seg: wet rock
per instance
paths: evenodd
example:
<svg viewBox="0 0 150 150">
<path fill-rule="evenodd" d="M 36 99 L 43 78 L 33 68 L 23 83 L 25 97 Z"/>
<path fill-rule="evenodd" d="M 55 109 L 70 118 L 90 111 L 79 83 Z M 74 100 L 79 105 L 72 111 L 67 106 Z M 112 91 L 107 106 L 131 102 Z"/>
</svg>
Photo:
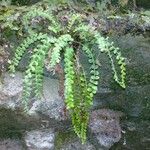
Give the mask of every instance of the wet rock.
<svg viewBox="0 0 150 150">
<path fill-rule="evenodd" d="M 114 143 L 118 142 L 121 138 L 121 128 L 119 123 L 119 119 L 123 114 L 121 112 L 117 112 L 112 110 L 106 109 L 100 109 L 92 112 L 90 122 L 89 127 L 92 133 L 96 139 L 96 140 L 100 146 L 102 146 L 106 148 L 110 148 Z"/>
<path fill-rule="evenodd" d="M 23 146 L 21 141 L 17 140 L 7 139 L 5 140 L 0 140 L 0 150 L 24 150 Z"/>
<path fill-rule="evenodd" d="M 44 130 L 36 130 L 28 132 L 26 134 L 24 138 L 27 149 L 28 150 L 54 150 L 55 133 L 55 132 L 51 129 L 48 129 Z"/>
</svg>

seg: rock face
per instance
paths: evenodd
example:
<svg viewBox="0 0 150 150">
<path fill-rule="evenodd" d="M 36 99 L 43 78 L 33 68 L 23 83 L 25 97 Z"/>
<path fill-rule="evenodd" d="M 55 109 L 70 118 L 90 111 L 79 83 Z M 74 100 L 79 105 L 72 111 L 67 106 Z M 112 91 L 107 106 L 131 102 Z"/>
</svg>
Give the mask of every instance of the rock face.
<svg viewBox="0 0 150 150">
<path fill-rule="evenodd" d="M 62 99 L 59 95 L 58 93 L 59 89 L 58 80 L 52 79 L 45 77 L 45 79 L 43 87 L 43 93 L 44 97 L 40 100 L 34 101 L 36 100 L 32 100 L 33 102 L 31 107 L 29 111 L 29 114 L 34 114 L 38 115 L 37 112 L 47 116 L 50 118 L 53 118 L 60 121 L 61 120 L 63 120 L 63 113 L 64 103 Z M 1 87 L 0 88 L 0 106 L 6 107 L 11 109 L 20 108 L 21 110 L 22 106 L 21 103 L 23 86 L 22 84 L 23 80 L 23 76 L 22 73 L 17 72 L 12 78 L 9 73 L 4 74 L 3 83 Z"/>
<path fill-rule="evenodd" d="M 27 149 L 28 150 L 54 150 L 55 132 L 50 129 L 48 130 L 40 130 L 27 132 L 25 136 L 25 142 Z"/>
<path fill-rule="evenodd" d="M 109 64 L 107 64 L 108 60 L 104 57 L 100 58 L 102 64 L 106 63 L 105 64 L 105 66 L 102 66 L 100 71 L 102 76 L 101 87 L 98 91 L 95 97 L 94 106 L 94 108 L 111 108 L 115 109 L 124 110 L 127 116 L 132 117 L 136 117 L 149 119 L 149 115 L 150 110 L 148 106 L 150 105 L 150 101 L 149 100 L 150 94 L 149 90 L 150 86 L 150 54 L 149 47 L 150 47 L 149 40 L 150 40 L 148 37 L 146 38 L 141 35 L 137 36 L 134 37 L 129 34 L 128 35 L 116 37 L 112 37 L 113 41 L 119 46 L 121 51 L 123 55 L 126 59 L 127 66 L 127 75 L 126 84 L 127 86 L 125 90 L 119 88 L 119 87 L 112 79 L 111 72 Z M 101 92 L 101 89 L 105 89 L 106 92 Z"/>
<path fill-rule="evenodd" d="M 0 150 L 23 150 L 22 142 L 18 140 L 14 140 L 8 139 L 6 140 L 0 140 Z"/>
<path fill-rule="evenodd" d="M 119 118 L 123 115 L 122 114 L 121 112 L 117 112 L 107 109 L 99 109 L 101 110 L 96 110 L 92 112 L 89 126 L 91 130 L 91 131 L 96 138 L 97 142 L 98 140 L 99 145 L 101 145 L 107 148 L 110 148 L 114 143 L 118 142 L 121 138 L 121 130 L 119 122 Z"/>
<path fill-rule="evenodd" d="M 58 80 L 48 77 L 44 77 L 43 99 L 39 100 L 32 99 L 31 102 L 32 102 L 29 113 L 27 117 L 22 113 L 22 106 L 21 101 L 23 76 L 21 72 L 17 72 L 15 76 L 11 78 L 8 73 L 3 74 L 2 84 L 0 84 L 0 138 L 6 138 L 8 142 L 0 141 L 0 150 L 9 150 L 9 146 L 13 150 L 22 150 L 23 145 L 14 144 L 16 140 L 8 140 L 8 138 L 15 138 L 19 137 L 23 141 L 25 141 L 26 149 L 31 150 L 48 150 L 46 149 L 71 150 L 86 149 L 93 150 L 97 149 L 102 150 L 111 148 L 113 150 L 120 149 L 138 149 L 138 145 L 142 149 L 147 149 L 149 141 L 149 136 L 148 131 L 149 127 L 150 101 L 149 102 L 150 94 L 149 90 L 150 88 L 150 63 L 149 38 L 145 38 L 142 36 L 137 36 L 133 37 L 130 35 L 125 35 L 127 36 L 117 37 L 113 38 L 122 50 L 123 55 L 126 57 L 127 67 L 127 87 L 124 91 L 118 87 L 116 83 L 112 82 L 111 68 L 107 59 L 103 54 L 100 56 L 101 64 L 105 64 L 101 69 L 102 80 L 94 100 L 93 112 L 91 113 L 91 117 L 89 125 L 89 132 L 87 144 L 81 145 L 75 134 L 75 138 L 73 138 L 67 133 L 61 133 L 70 130 L 71 126 L 66 120 L 64 122 L 64 103 L 62 99 L 58 94 L 59 86 Z M 114 111 L 117 110 L 122 110 L 127 118 L 133 117 L 135 119 L 143 119 L 148 121 L 143 122 L 142 120 L 135 122 L 132 120 L 122 123 L 122 129 L 126 131 L 121 136 L 121 129 L 119 119 L 123 115 L 119 112 Z M 60 138 L 56 138 L 58 134 Z M 101 109 L 103 108 L 110 108 L 108 109 Z M 86 61 L 83 60 L 85 63 L 86 66 Z"/>
<path fill-rule="evenodd" d="M 67 128 L 69 129 L 58 132 L 58 134 L 56 136 L 55 149 L 58 150 L 96 150 L 95 146 L 91 143 L 92 142 L 87 140 L 85 144 L 82 144 L 81 142 L 72 129 L 73 128 Z"/>
<path fill-rule="evenodd" d="M 64 106 L 64 102 L 61 97 L 60 97 L 58 92 L 59 90 L 59 85 L 58 80 L 54 79 L 51 79 L 47 77 L 46 76 L 44 81 L 43 88 L 43 97 L 41 101 L 35 101 L 35 102 L 29 113 L 35 113 L 37 112 L 44 115 L 49 117 L 50 118 L 60 121 L 64 119 L 63 112 Z"/>
<path fill-rule="evenodd" d="M 22 90 L 23 85 L 22 87 L 22 73 L 18 73 L 14 76 L 16 77 L 12 77 L 7 73 L 6 73 L 3 78 L 3 83 L 0 87 L 0 106 L 2 106 L 14 109 L 14 108 L 19 107 L 21 100 L 20 102 Z"/>
<path fill-rule="evenodd" d="M 62 147 L 61 150 L 96 150 L 96 149 L 93 145 L 88 142 L 86 144 L 82 145 L 80 141 L 75 141 L 71 143 L 69 143 L 67 144 Z"/>
</svg>

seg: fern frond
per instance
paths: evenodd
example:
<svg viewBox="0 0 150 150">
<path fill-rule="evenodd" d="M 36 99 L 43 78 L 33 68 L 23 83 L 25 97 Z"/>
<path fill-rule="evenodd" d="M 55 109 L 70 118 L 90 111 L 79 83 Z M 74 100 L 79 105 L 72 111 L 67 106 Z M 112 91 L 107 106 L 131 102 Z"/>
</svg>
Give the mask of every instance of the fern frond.
<svg viewBox="0 0 150 150">
<path fill-rule="evenodd" d="M 102 37 L 98 31 L 95 31 L 93 28 L 83 24 L 81 26 L 77 28 L 74 32 L 80 32 L 80 37 L 85 40 L 89 37 L 93 36 L 96 41 L 95 41 L 98 45 L 99 48 L 101 52 L 105 52 L 108 56 L 110 60 L 112 69 L 114 76 L 114 80 L 123 88 L 125 88 L 126 69 L 125 64 L 126 66 L 125 59 L 126 58 L 122 57 L 120 50 L 119 52 L 119 48 L 114 46 L 114 44 L 109 41 L 108 38 L 106 38 Z M 114 55 L 117 61 L 117 63 L 120 67 L 120 73 L 117 70 L 113 59 L 113 55 Z M 119 79 L 119 74 L 120 74 L 120 78 Z"/>
<path fill-rule="evenodd" d="M 64 92 L 65 100 L 67 108 L 68 109 L 74 108 L 74 103 L 73 88 L 74 81 L 75 77 L 74 62 L 74 51 L 72 47 L 68 47 L 65 49 L 64 56 L 64 60 L 65 64 L 64 65 L 65 69 L 64 67 L 65 75 L 65 84 L 64 82 L 65 87 Z"/>
<path fill-rule="evenodd" d="M 44 61 L 48 51 L 52 43 L 54 43 L 55 39 L 56 38 L 49 38 L 49 37 L 45 35 L 45 39 L 44 37 L 41 41 L 41 44 L 37 45 L 37 48 L 34 49 L 34 53 L 31 58 L 31 61 L 27 70 L 26 73 L 24 81 L 23 97 L 23 101 L 25 106 L 26 109 L 27 107 L 27 105 L 30 98 L 31 92 L 32 91 L 34 92 L 36 97 L 40 98 L 42 89 L 43 81 L 43 77 Z M 31 88 L 32 87 L 34 88 Z"/>
<path fill-rule="evenodd" d="M 58 63 L 60 62 L 60 58 L 61 58 L 60 54 L 61 50 L 62 50 L 69 44 L 71 43 L 68 43 L 73 41 L 72 37 L 68 34 L 66 34 L 61 36 L 56 40 L 56 41 L 54 45 L 54 47 L 52 51 L 50 63 L 49 67 L 50 66 L 52 68 Z"/>
<path fill-rule="evenodd" d="M 88 90 L 92 99 L 93 99 L 93 95 L 96 93 L 98 84 L 99 77 L 99 73 L 98 69 L 99 67 L 97 63 L 95 57 L 94 59 L 94 54 L 92 53 L 91 48 L 89 48 L 88 44 L 84 44 L 83 48 L 83 52 L 84 50 L 86 54 L 87 54 L 89 63 L 91 64 L 90 71 L 90 76 L 91 74 L 90 79 L 90 81 L 88 85 L 89 86 Z M 90 102 L 91 104 L 93 103 L 91 102 Z"/>
<path fill-rule="evenodd" d="M 113 41 L 112 43 L 108 41 L 108 38 L 104 38 L 98 33 L 96 33 L 95 36 L 96 40 L 97 38 L 97 43 L 101 52 L 105 52 L 108 56 L 110 60 L 111 64 L 111 67 L 114 74 L 114 80 L 123 88 L 127 87 L 125 85 L 126 72 L 126 68 L 125 65 L 126 67 L 125 59 L 126 58 L 122 57 L 121 52 L 120 52 L 118 47 L 115 47 Z M 120 67 L 120 73 L 117 71 L 114 61 L 114 57 L 113 57 L 114 55 L 117 61 L 117 63 Z M 119 75 L 119 73 L 120 74 L 120 78 Z"/>
<path fill-rule="evenodd" d="M 75 98 L 74 104 L 74 108 L 71 109 L 72 122 L 74 129 L 75 132 L 84 144 L 86 140 L 87 126 L 89 119 L 89 108 L 91 107 L 91 103 L 89 103 L 89 101 L 91 102 L 92 100 L 92 99 L 89 94 L 90 94 L 87 89 L 88 89 L 88 85 L 85 74 L 83 71 L 79 72 L 77 71 L 75 75 L 76 79 L 76 82 L 74 84 L 74 100 Z"/>
<path fill-rule="evenodd" d="M 13 59 L 11 59 L 13 60 L 9 62 L 10 64 L 9 69 L 11 73 L 14 73 L 15 72 L 15 68 L 18 66 L 19 62 L 21 59 L 23 55 L 30 45 L 37 41 L 38 40 L 42 39 L 43 38 L 45 37 L 42 35 L 39 36 L 39 35 L 35 33 L 36 34 L 32 34 L 23 41 L 20 46 L 17 47 L 15 51 L 15 55 Z"/>
<path fill-rule="evenodd" d="M 70 31 L 73 26 L 77 20 L 78 23 L 81 23 L 81 15 L 77 13 L 78 14 L 71 14 L 69 18 L 68 26 L 67 27 L 69 31 Z"/>
<path fill-rule="evenodd" d="M 10 67 L 9 68 L 11 72 L 15 72 L 15 68 L 18 66 L 19 62 L 23 55 L 32 43 L 34 48 L 28 68 L 25 73 L 24 83 L 23 90 L 23 101 L 25 109 L 27 112 L 30 100 L 33 96 L 40 97 L 42 93 L 43 74 L 45 62 L 46 57 L 50 58 L 49 66 L 52 70 L 60 62 L 62 57 L 64 59 L 64 72 L 65 76 L 64 89 L 64 94 L 66 106 L 70 113 L 74 130 L 83 143 L 86 141 L 86 137 L 87 129 L 89 118 L 89 113 L 91 106 L 93 103 L 93 97 L 97 90 L 99 75 L 98 66 L 93 49 L 92 49 L 94 45 L 98 46 L 100 52 L 106 53 L 110 60 L 112 69 L 114 74 L 114 80 L 121 86 L 125 89 L 125 76 L 126 78 L 125 59 L 121 55 L 121 53 L 117 47 L 106 38 L 102 37 L 101 34 L 92 27 L 86 24 L 84 20 L 83 16 L 77 13 L 71 13 L 67 21 L 66 26 L 59 21 L 59 19 L 50 12 L 49 9 L 45 10 L 42 8 L 34 8 L 27 13 L 23 17 L 23 24 L 28 34 L 28 36 L 21 45 L 17 47 L 14 57 L 10 63 Z M 80 50 L 84 52 L 88 58 L 88 62 L 90 65 L 90 77 L 86 75 L 80 61 L 77 57 Z M 38 25 L 40 19 L 44 19 L 48 25 L 46 29 L 44 25 L 39 24 L 40 29 L 33 29 L 32 24 L 35 20 Z M 119 66 L 120 71 L 117 70 L 116 65 L 116 61 Z M 42 33 L 46 32 L 47 34 Z M 63 56 L 60 54 L 64 54 Z"/>
<path fill-rule="evenodd" d="M 40 17 L 44 19 L 46 19 L 51 23 L 48 28 L 50 30 L 54 32 L 55 33 L 59 32 L 60 28 L 61 29 L 60 25 L 56 20 L 56 18 L 52 15 L 53 14 L 47 11 L 43 11 L 42 9 L 35 9 L 37 8 L 33 9 L 34 10 L 30 11 L 25 15 L 24 14 L 23 21 L 22 20 L 23 24 L 30 34 L 31 31 L 32 33 L 32 29 L 33 28 L 29 27 L 29 24 L 31 20 L 32 19 L 36 17 Z"/>
</svg>

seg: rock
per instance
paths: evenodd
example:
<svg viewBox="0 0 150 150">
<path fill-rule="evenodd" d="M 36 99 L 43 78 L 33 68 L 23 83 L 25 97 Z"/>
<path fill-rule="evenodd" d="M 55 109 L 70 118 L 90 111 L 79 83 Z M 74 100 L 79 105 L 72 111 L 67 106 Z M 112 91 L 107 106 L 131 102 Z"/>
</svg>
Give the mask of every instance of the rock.
<svg viewBox="0 0 150 150">
<path fill-rule="evenodd" d="M 30 115 L 37 115 L 38 117 L 38 113 L 40 113 L 50 118 L 52 118 L 60 121 L 64 119 L 63 112 L 64 106 L 64 102 L 61 97 L 60 97 L 58 92 L 59 90 L 59 84 L 58 80 L 54 79 L 50 79 L 49 77 L 45 77 L 44 79 L 43 90 L 43 98 L 40 100 L 32 100 L 33 102 L 31 106 L 30 105 L 31 108 L 29 112 Z M 5 107 L 13 109 L 17 108 L 22 109 L 21 101 L 22 97 L 23 83 L 23 77 L 22 73 L 18 72 L 17 72 L 14 77 L 11 77 L 10 74 L 6 73 L 3 76 L 3 83 L 0 87 L 0 107 Z"/>
<path fill-rule="evenodd" d="M 0 44 L 0 76 L 1 74 L 1 73 L 5 71 L 6 69 L 6 65 L 8 62 L 8 58 L 9 54 L 7 53 L 5 49 L 8 47 L 6 43 L 4 46 L 1 46 Z"/>
<path fill-rule="evenodd" d="M 106 109 L 101 109 L 93 111 L 91 115 L 89 127 L 93 136 L 97 139 L 96 140 L 100 146 L 102 146 L 106 148 L 110 148 L 114 143 L 118 142 L 121 138 L 121 128 L 119 124 L 119 116 L 120 118 L 123 114 L 120 112 L 116 112 L 112 110 Z"/>
<path fill-rule="evenodd" d="M 58 92 L 59 90 L 59 84 L 58 80 L 54 79 L 51 79 L 47 77 L 44 78 L 43 89 L 43 98 L 39 101 L 35 101 L 33 104 L 32 108 L 31 108 L 29 113 L 32 114 L 37 113 L 38 116 L 38 113 L 46 116 L 52 119 L 58 120 L 59 121 L 64 120 L 63 112 L 64 106 L 64 102 L 62 98 L 60 97 Z"/>
<path fill-rule="evenodd" d="M 123 121 L 122 119 L 121 124 L 124 131 L 124 134 L 122 134 L 122 139 L 117 143 L 113 146 L 112 145 L 111 150 L 124 150 L 129 149 L 136 150 L 149 150 L 150 144 L 150 136 L 149 132 L 150 128 L 150 121 L 148 120 L 144 120 L 140 119 L 136 120 L 135 118 L 129 118 L 124 120 Z"/>
<path fill-rule="evenodd" d="M 17 109 L 18 110 L 13 110 L 6 108 L 0 108 L 0 139 L 2 138 L 9 139 L 7 138 L 16 139 L 20 139 L 26 130 L 29 130 L 38 129 L 45 126 L 46 123 L 43 120 L 45 119 L 38 119 L 31 116 L 25 115 L 22 111 Z"/>
<path fill-rule="evenodd" d="M 124 111 L 128 116 L 138 118 L 143 118 L 149 120 L 150 118 L 149 113 L 150 115 L 150 110 L 149 105 L 150 107 L 150 100 L 149 102 L 150 96 L 150 91 L 149 93 L 150 85 L 144 85 L 142 86 L 128 87 L 126 91 L 123 103 L 122 102 L 125 111 Z"/>
<path fill-rule="evenodd" d="M 3 80 L 3 84 L 0 87 L 0 106 L 2 106 L 14 109 L 15 108 L 20 106 L 20 102 L 22 91 L 22 74 L 20 73 L 16 73 L 15 77 L 11 77 L 8 73 L 5 73 L 4 76 Z"/>
<path fill-rule="evenodd" d="M 120 48 L 122 51 L 122 55 L 126 58 L 127 68 L 127 80 L 126 82 L 127 86 L 134 86 L 141 85 L 145 85 L 150 83 L 150 50 L 149 52 L 150 42 L 149 43 L 150 38 L 148 37 L 145 38 L 145 37 L 141 35 L 135 36 L 131 36 L 131 34 L 128 34 L 124 36 L 117 37 L 114 37 L 113 39 Z"/>
<path fill-rule="evenodd" d="M 96 0 L 85 0 L 86 2 L 87 3 L 93 6 L 95 6 Z"/>
<path fill-rule="evenodd" d="M 3 140 L 0 140 L 0 150 L 24 150 L 23 146 L 21 141 L 17 140 L 7 139 Z"/>
<path fill-rule="evenodd" d="M 102 107 L 106 105 L 111 101 L 112 95 L 114 95 L 114 91 L 109 88 L 103 88 L 99 86 L 97 92 L 94 97 L 93 105 L 93 109 L 96 109 L 102 106 Z"/>
<path fill-rule="evenodd" d="M 75 142 L 71 141 L 73 142 L 67 144 L 63 146 L 60 150 L 96 150 L 96 149 L 93 145 L 88 142 L 84 143 L 86 144 L 81 144 L 81 142 L 79 141 L 73 141 Z"/>
<path fill-rule="evenodd" d="M 58 150 L 96 150 L 94 145 L 92 144 L 88 141 L 87 140 L 85 144 L 82 144 L 80 140 L 77 136 L 72 129 L 72 128 L 70 129 L 69 127 L 69 129 L 62 131 L 59 132 L 56 137 L 55 142 L 55 149 Z"/>
<path fill-rule="evenodd" d="M 141 0 L 143 1 L 140 0 L 136 0 L 137 4 L 138 7 L 147 8 L 145 9 L 150 9 L 150 5 L 149 0 Z"/>
<path fill-rule="evenodd" d="M 52 129 L 47 129 L 45 130 L 35 130 L 27 132 L 24 138 L 27 149 L 28 150 L 54 150 L 55 133 Z"/>
</svg>

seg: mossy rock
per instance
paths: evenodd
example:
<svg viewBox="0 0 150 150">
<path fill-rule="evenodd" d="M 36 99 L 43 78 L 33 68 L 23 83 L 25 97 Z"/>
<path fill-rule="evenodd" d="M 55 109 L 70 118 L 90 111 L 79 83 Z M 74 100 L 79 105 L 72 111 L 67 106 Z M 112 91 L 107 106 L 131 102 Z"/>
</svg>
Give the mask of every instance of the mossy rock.
<svg viewBox="0 0 150 150">
<path fill-rule="evenodd" d="M 150 9 L 150 1 L 148 0 L 136 0 L 137 6 L 142 7 L 148 9 Z"/>
</svg>

